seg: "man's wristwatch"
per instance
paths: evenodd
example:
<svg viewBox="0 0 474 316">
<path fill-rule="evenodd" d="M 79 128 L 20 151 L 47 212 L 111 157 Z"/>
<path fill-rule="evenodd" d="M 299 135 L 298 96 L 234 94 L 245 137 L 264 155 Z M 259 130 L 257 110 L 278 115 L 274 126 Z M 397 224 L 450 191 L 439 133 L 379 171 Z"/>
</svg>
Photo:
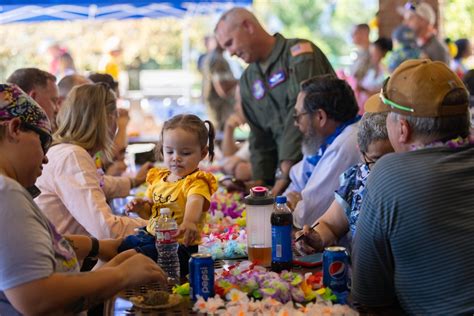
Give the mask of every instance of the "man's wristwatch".
<svg viewBox="0 0 474 316">
<path fill-rule="evenodd" d="M 90 237 L 92 244 L 91 249 L 89 253 L 86 257 L 89 258 L 94 258 L 98 256 L 99 252 L 99 241 L 94 237 Z"/>
</svg>

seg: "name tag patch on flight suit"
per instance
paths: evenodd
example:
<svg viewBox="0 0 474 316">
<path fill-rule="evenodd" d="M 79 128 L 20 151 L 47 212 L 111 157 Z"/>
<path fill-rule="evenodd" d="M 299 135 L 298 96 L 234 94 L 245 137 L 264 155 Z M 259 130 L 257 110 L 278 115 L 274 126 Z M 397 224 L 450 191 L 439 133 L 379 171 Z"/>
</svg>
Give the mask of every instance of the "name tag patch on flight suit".
<svg viewBox="0 0 474 316">
<path fill-rule="evenodd" d="M 261 80 L 257 80 L 253 83 L 252 88 L 252 93 L 254 97 L 258 100 L 262 99 L 265 94 L 265 89 L 264 84 Z"/>
<path fill-rule="evenodd" d="M 269 87 L 272 89 L 273 88 L 286 80 L 286 75 L 284 71 L 285 70 L 281 70 L 277 72 L 273 74 L 272 74 L 268 80 Z"/>
<path fill-rule="evenodd" d="M 291 54 L 293 57 L 306 53 L 313 53 L 313 48 L 310 42 L 301 42 L 297 44 L 292 46 L 290 49 L 291 50 Z"/>
</svg>

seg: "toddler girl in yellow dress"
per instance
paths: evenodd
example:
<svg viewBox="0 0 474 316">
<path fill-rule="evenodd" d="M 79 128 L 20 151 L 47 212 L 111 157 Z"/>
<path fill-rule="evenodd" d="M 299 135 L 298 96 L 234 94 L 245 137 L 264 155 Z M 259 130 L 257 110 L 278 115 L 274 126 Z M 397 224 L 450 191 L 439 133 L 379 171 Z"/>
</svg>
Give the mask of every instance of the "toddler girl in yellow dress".
<svg viewBox="0 0 474 316">
<path fill-rule="evenodd" d="M 200 239 L 200 235 L 205 219 L 205 212 L 209 209 L 211 195 L 217 190 L 217 181 L 212 174 L 199 170 L 198 165 L 209 153 L 209 158 L 212 162 L 214 154 L 214 144 L 215 132 L 211 121 L 202 121 L 198 116 L 186 114 L 188 115 L 178 115 L 165 122 L 161 133 L 162 145 L 161 150 L 166 168 L 153 168 L 149 170 L 146 181 L 149 185 L 145 199 L 135 199 L 127 205 L 127 211 L 136 213 L 141 217 L 149 220 L 148 225 L 136 234 L 125 238 L 118 251 L 123 251 L 133 248 L 157 261 L 157 252 L 155 246 L 155 225 L 161 208 L 169 208 L 179 227 L 178 232 L 178 241 L 180 245 L 178 251 L 182 276 L 186 275 L 190 255 L 197 252 Z"/>
</svg>

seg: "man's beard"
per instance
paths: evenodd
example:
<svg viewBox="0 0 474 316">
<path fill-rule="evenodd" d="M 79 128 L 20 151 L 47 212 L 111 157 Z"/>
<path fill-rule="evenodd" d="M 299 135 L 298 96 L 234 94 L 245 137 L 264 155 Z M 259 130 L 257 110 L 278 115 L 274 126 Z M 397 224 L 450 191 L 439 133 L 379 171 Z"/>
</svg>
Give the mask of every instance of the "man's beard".
<svg viewBox="0 0 474 316">
<path fill-rule="evenodd" d="M 316 132 L 314 127 L 311 125 L 308 132 L 307 133 L 303 135 L 302 146 L 302 151 L 303 155 L 307 156 L 311 156 L 317 154 L 318 151 L 321 145 L 322 145 L 324 141 L 324 137 L 323 137 Z"/>
</svg>

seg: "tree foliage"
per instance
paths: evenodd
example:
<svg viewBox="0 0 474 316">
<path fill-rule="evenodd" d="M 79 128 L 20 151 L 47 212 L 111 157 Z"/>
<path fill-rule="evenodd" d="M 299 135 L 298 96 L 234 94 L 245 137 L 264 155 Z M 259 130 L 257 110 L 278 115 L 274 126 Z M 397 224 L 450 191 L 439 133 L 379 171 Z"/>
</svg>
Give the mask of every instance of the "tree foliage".
<svg viewBox="0 0 474 316">
<path fill-rule="evenodd" d="M 153 60 L 162 68 L 181 68 L 182 53 L 188 49 L 182 45 L 188 42 L 190 51 L 189 58 L 191 63 L 196 60 L 199 53 L 204 51 L 203 36 L 212 32 L 218 16 L 195 16 L 186 21 L 168 18 L 96 22 L 89 21 L 24 23 L 0 25 L 0 35 L 7 44 L 0 47 L 0 78 L 5 79 L 15 68 L 33 66 L 48 69 L 48 54 L 40 48 L 45 39 L 54 39 L 66 47 L 73 55 L 77 69 L 95 71 L 102 52 L 102 45 L 109 36 L 115 35 L 121 38 L 123 46 L 123 60 L 124 66 L 133 62 L 138 56 L 142 61 Z M 336 68 L 350 63 L 349 55 L 354 48 L 350 36 L 353 25 L 361 23 L 370 23 L 378 9 L 378 0 L 254 0 L 253 8 L 256 14 L 271 32 L 280 32 L 287 37 L 297 37 L 312 40 L 322 49 Z M 444 35 L 454 40 L 465 37 L 474 42 L 474 0 L 440 0 L 443 20 Z M 372 32 L 374 40 L 377 36 L 377 32 Z"/>
<path fill-rule="evenodd" d="M 254 7 L 258 16 L 271 25 L 275 16 L 281 23 L 279 29 L 271 29 L 271 31 L 279 31 L 287 37 L 298 37 L 313 40 L 326 54 L 336 68 L 345 63 L 344 56 L 348 56 L 353 48 L 350 36 L 352 26 L 361 23 L 368 23 L 373 27 L 372 21 L 378 9 L 379 0 L 254 0 Z M 474 0 L 445 0 L 440 2 L 442 6 L 440 9 L 442 13 L 444 35 L 454 40 L 465 37 L 470 39 L 474 44 Z M 377 32 L 372 32 L 372 39 L 376 40 Z"/>
<path fill-rule="evenodd" d="M 378 0 L 283 0 L 279 1 L 259 0 L 255 0 L 254 5 L 257 14 L 266 21 L 271 21 L 275 16 L 281 23 L 281 27 L 278 31 L 282 32 L 287 37 L 296 37 L 310 39 L 320 47 L 336 66 L 339 62 L 339 56 L 348 56 L 352 48 L 350 35 L 353 25 L 361 23 L 369 23 L 373 18 L 378 8 Z"/>
<path fill-rule="evenodd" d="M 470 0 L 446 0 L 443 10 L 444 16 L 444 27 L 445 35 L 450 38 L 454 40 L 461 38 L 469 38 L 474 43 L 474 1 Z"/>
</svg>

